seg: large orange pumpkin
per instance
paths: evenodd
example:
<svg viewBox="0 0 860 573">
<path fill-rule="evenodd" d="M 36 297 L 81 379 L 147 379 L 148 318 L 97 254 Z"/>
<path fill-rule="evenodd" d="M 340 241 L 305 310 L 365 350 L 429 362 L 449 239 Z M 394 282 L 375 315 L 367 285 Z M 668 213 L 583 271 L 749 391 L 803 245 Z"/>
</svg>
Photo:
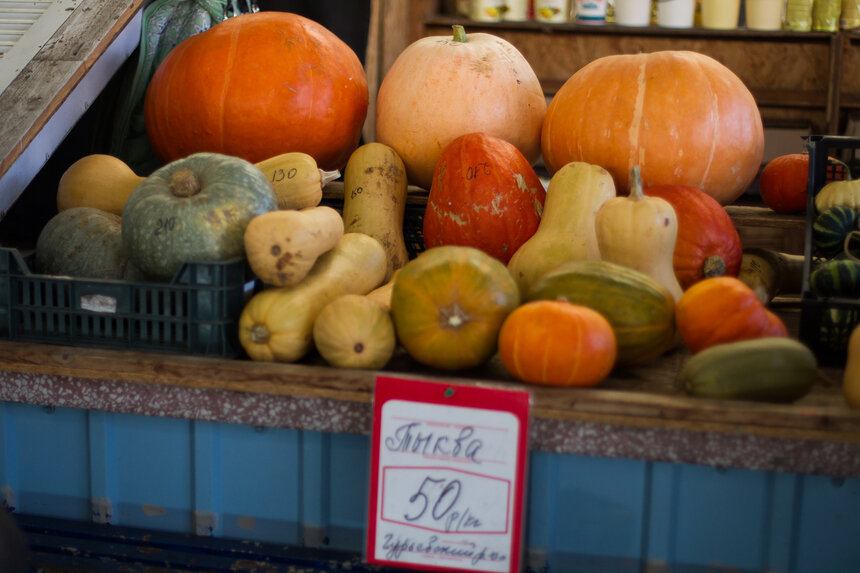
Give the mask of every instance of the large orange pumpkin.
<svg viewBox="0 0 860 573">
<path fill-rule="evenodd" d="M 482 133 L 470 133 L 457 138 L 447 146 L 438 160 L 423 219 L 423 235 L 426 248 L 447 245 L 470 246 L 481 250 L 506 264 L 521 245 L 534 235 L 540 223 L 546 192 L 535 171 L 515 146 L 505 140 Z"/>
<path fill-rule="evenodd" d="M 612 174 L 619 190 L 629 189 L 629 175 L 634 165 L 640 165 L 643 187 L 668 184 L 692 186 L 703 190 L 724 205 L 738 198 L 756 177 L 763 156 L 764 140 L 761 116 L 751 93 L 733 72 L 713 58 L 691 51 L 662 51 L 651 53 L 607 56 L 594 60 L 573 74 L 556 94 L 550 104 L 543 123 L 542 154 L 548 169 L 552 174 L 570 161 L 582 161 L 602 166 Z"/>
<path fill-rule="evenodd" d="M 506 317 L 499 333 L 498 352 L 503 365 L 508 372 L 520 380 L 532 383 L 557 386 L 595 386 L 607 377 L 615 364 L 617 353 L 617 344 L 613 328 L 603 315 L 589 307 L 558 300 L 539 300 L 526 303 L 518 307 Z"/>
<path fill-rule="evenodd" d="M 715 276 L 738 276 L 743 255 L 741 238 L 731 218 L 725 208 L 704 192 L 694 187 L 671 185 L 662 185 L 644 189 L 645 196 L 659 197 L 670 203 L 675 210 L 678 222 L 678 232 L 673 255 L 673 269 L 682 289 L 686 289 L 704 278 Z"/>
<path fill-rule="evenodd" d="M 189 37 L 173 49 L 159 66 L 148 87 L 144 107 L 147 134 L 153 151 L 165 163 L 203 150 L 241 157 L 255 163 L 282 153 L 298 151 L 312 155 L 321 169 L 341 169 L 358 144 L 368 105 L 367 81 L 362 64 L 351 48 L 323 26 L 296 14 L 273 11 L 264 11 L 230 18 L 199 34 Z"/>
<path fill-rule="evenodd" d="M 380 86 L 376 104 L 376 140 L 392 147 L 405 162 L 409 183 L 429 190 L 436 162 L 444 147 L 458 136 L 471 132 L 483 132 L 507 140 L 517 147 L 530 163 L 536 162 L 540 155 L 540 137 L 541 125 L 547 106 L 541 86 L 532 68 L 519 51 L 507 41 L 491 34 L 477 33 L 466 35 L 461 26 L 455 26 L 454 36 L 432 36 L 419 39 L 405 49 L 396 59 L 386 74 Z"/>
</svg>

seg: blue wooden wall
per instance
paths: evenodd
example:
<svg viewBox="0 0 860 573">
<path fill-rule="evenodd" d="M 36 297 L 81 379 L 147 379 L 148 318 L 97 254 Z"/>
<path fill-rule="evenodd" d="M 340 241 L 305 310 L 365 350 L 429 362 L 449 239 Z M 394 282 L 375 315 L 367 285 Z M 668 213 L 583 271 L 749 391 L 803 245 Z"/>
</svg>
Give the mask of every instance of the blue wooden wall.
<svg viewBox="0 0 860 573">
<path fill-rule="evenodd" d="M 362 548 L 367 503 L 369 438 L 363 435 L 332 434 L 5 403 L 0 403 L 0 485 L 6 503 L 21 513 L 177 532 L 354 551 Z M 639 572 L 643 570 L 682 572 L 745 571 L 835 573 L 860 571 L 860 480 L 531 452 L 525 541 L 532 568 L 550 572 Z"/>
</svg>

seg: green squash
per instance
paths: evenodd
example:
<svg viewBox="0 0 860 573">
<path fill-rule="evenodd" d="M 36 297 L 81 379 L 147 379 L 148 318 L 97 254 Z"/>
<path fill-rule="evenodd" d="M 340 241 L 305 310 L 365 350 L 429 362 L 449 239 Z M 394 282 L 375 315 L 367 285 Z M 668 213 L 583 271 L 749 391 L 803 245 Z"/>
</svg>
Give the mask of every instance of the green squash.
<svg viewBox="0 0 860 573">
<path fill-rule="evenodd" d="M 835 205 L 818 214 L 813 223 L 812 233 L 814 246 L 823 257 L 833 257 L 843 252 L 845 239 L 851 231 L 855 229 L 858 217 L 856 212 L 850 207 L 843 205 Z"/>
<path fill-rule="evenodd" d="M 160 280 L 170 280 L 184 262 L 221 262 L 244 256 L 244 230 L 250 220 L 257 215 L 277 209 L 277 198 L 266 176 L 253 164 L 241 158 L 212 153 L 197 153 L 170 163 L 157 170 L 134 189 L 125 205 L 122 216 L 122 238 L 133 262 L 146 273 Z"/>
<path fill-rule="evenodd" d="M 38 236 L 35 252 L 35 271 L 41 274 L 86 279 L 137 280 L 143 277 L 129 259 L 121 238 L 121 220 L 118 215 L 90 207 L 75 207 L 60 212 L 49 220 Z"/>
</svg>

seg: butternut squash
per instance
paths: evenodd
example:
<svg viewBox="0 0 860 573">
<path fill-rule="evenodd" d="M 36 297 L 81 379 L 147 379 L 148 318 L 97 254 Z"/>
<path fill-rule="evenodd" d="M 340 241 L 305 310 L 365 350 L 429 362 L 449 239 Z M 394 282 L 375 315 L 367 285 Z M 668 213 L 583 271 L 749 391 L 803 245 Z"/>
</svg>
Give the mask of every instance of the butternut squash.
<svg viewBox="0 0 860 573">
<path fill-rule="evenodd" d="M 130 167 L 117 157 L 103 154 L 92 154 L 82 157 L 67 168 L 60 178 L 57 193 L 57 206 L 59 211 L 80 206 L 92 207 L 120 215 L 130 194 L 145 178 L 134 173 Z M 277 197 L 279 209 L 300 209 L 318 205 L 321 200 L 323 186 L 340 175 L 339 171 L 324 171 L 318 168 L 312 156 L 300 152 L 292 152 L 279 155 L 255 164 L 266 175 Z"/>
<path fill-rule="evenodd" d="M 550 180 L 542 216 L 537 231 L 514 254 L 507 265 L 523 296 L 534 282 L 547 271 L 565 262 L 581 260 L 598 260 L 600 256 L 594 224 L 596 213 L 607 200 L 617 195 L 612 175 L 602 167 L 582 162 L 571 162 L 556 172 Z"/>
<path fill-rule="evenodd" d="M 382 283 L 387 267 L 385 252 L 382 246 L 376 239 L 361 233 L 345 233 L 334 248 L 322 255 L 305 278 L 294 286 L 270 287 L 254 295 L 243 308 L 239 320 L 239 340 L 251 360 L 266 361 L 295 362 L 304 357 L 313 345 L 312 331 L 314 322 L 322 308 L 330 302 L 345 294 L 366 294 Z"/>
<path fill-rule="evenodd" d="M 595 218 L 595 228 L 601 259 L 619 264 L 644 272 L 665 286 L 677 302 L 683 293 L 674 271 L 673 256 L 678 230 L 677 216 L 672 205 L 662 198 L 643 195 L 639 166 L 634 166 L 631 173 L 631 187 L 629 196 L 609 199 L 600 207 Z"/>
<path fill-rule="evenodd" d="M 396 338 L 394 325 L 389 312 L 383 306 L 367 296 L 355 294 L 346 294 L 327 304 L 320 312 L 314 322 L 312 334 L 315 347 L 329 365 L 340 368 L 378 369 L 384 367 L 392 357 L 396 346 Z"/>
<path fill-rule="evenodd" d="M 843 373 L 843 379 L 842 383 L 844 396 L 849 407 L 853 409 L 860 409 L 860 323 L 853 328 L 849 337 L 846 362 Z"/>
<path fill-rule="evenodd" d="M 386 283 L 378 287 L 366 295 L 369 298 L 381 305 L 386 311 L 390 311 L 391 305 L 391 300 L 394 282 L 400 270 L 401 269 L 396 269 Z"/>
<path fill-rule="evenodd" d="M 367 234 L 379 240 L 386 252 L 388 262 L 387 281 L 392 273 L 407 263 L 408 257 L 403 231 L 403 222 L 408 188 L 405 167 L 402 160 L 392 148 L 380 143 L 372 142 L 360 146 L 350 157 L 344 170 L 344 191 L 343 218 L 345 232 L 359 232 Z"/>
<path fill-rule="evenodd" d="M 307 275 L 320 255 L 334 248 L 344 233 L 343 222 L 339 213 L 331 207 L 319 206 L 296 210 L 280 210 L 263 213 L 251 219 L 244 231 L 245 254 L 252 271 L 266 284 L 277 286 L 290 286 L 298 283 Z"/>
</svg>

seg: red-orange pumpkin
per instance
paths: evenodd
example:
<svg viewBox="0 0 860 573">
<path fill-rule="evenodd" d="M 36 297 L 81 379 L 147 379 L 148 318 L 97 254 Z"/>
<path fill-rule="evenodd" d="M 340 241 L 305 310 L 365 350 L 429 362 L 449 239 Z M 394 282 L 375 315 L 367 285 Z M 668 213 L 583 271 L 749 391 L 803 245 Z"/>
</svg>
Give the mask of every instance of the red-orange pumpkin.
<svg viewBox="0 0 860 573">
<path fill-rule="evenodd" d="M 471 133 L 456 138 L 443 151 L 437 163 L 425 210 L 423 229 L 425 247 L 454 245 L 474 247 L 506 263 L 517 249 L 535 233 L 539 224 L 546 194 L 543 185 L 528 161 L 514 145 L 502 139 L 483 133 Z"/>
<path fill-rule="evenodd" d="M 273 11 L 264 11 L 229 18 L 206 31 L 188 38 L 173 49 L 159 66 L 148 87 L 144 107 L 147 134 L 152 148 L 161 161 L 169 162 L 203 150 L 241 157 L 255 163 L 286 152 L 300 151 L 312 155 L 321 169 L 341 169 L 358 144 L 368 105 L 367 81 L 363 66 L 351 48 L 323 26 L 296 14 Z"/>
<path fill-rule="evenodd" d="M 592 61 L 570 77 L 552 99 L 544 119 L 542 134 L 542 154 L 550 174 L 571 161 L 582 161 L 602 166 L 612 173 L 618 190 L 629 190 L 629 175 L 634 165 L 640 165 L 643 187 L 668 184 L 692 186 L 703 190 L 724 206 L 739 197 L 756 178 L 763 154 L 764 141 L 762 120 L 754 98 L 739 78 L 724 65 L 705 55 L 688 51 L 663 51 L 652 53 L 605 56 Z"/>
<path fill-rule="evenodd" d="M 805 211 L 807 204 L 807 192 L 809 157 L 806 153 L 793 153 L 779 156 L 769 161 L 762 170 L 759 179 L 759 193 L 763 202 L 775 212 L 786 214 Z"/>
<path fill-rule="evenodd" d="M 675 319 L 678 331 L 686 345 L 693 354 L 717 344 L 766 337 L 788 337 L 787 329 L 780 317 L 765 307 L 756 296 L 753 290 L 739 279 L 734 277 L 715 277 L 704 279 L 686 290 L 676 305 Z"/>
<path fill-rule="evenodd" d="M 610 324 L 603 315 L 588 307 L 558 300 L 540 300 L 527 303 L 517 308 L 507 316 L 499 333 L 498 351 L 502 364 L 510 374 L 523 381 L 538 384 L 558 386 L 595 386 L 607 377 L 614 366 L 617 355 L 617 346 L 614 332 Z"/>
<path fill-rule="evenodd" d="M 659 197 L 670 203 L 675 211 L 678 223 L 678 230 L 673 257 L 673 266 L 675 274 L 682 288 L 686 289 L 703 278 L 714 276 L 738 276 L 743 254 L 740 236 L 731 218 L 724 207 L 709 195 L 694 187 L 661 185 L 644 189 L 645 195 Z"/>
</svg>

